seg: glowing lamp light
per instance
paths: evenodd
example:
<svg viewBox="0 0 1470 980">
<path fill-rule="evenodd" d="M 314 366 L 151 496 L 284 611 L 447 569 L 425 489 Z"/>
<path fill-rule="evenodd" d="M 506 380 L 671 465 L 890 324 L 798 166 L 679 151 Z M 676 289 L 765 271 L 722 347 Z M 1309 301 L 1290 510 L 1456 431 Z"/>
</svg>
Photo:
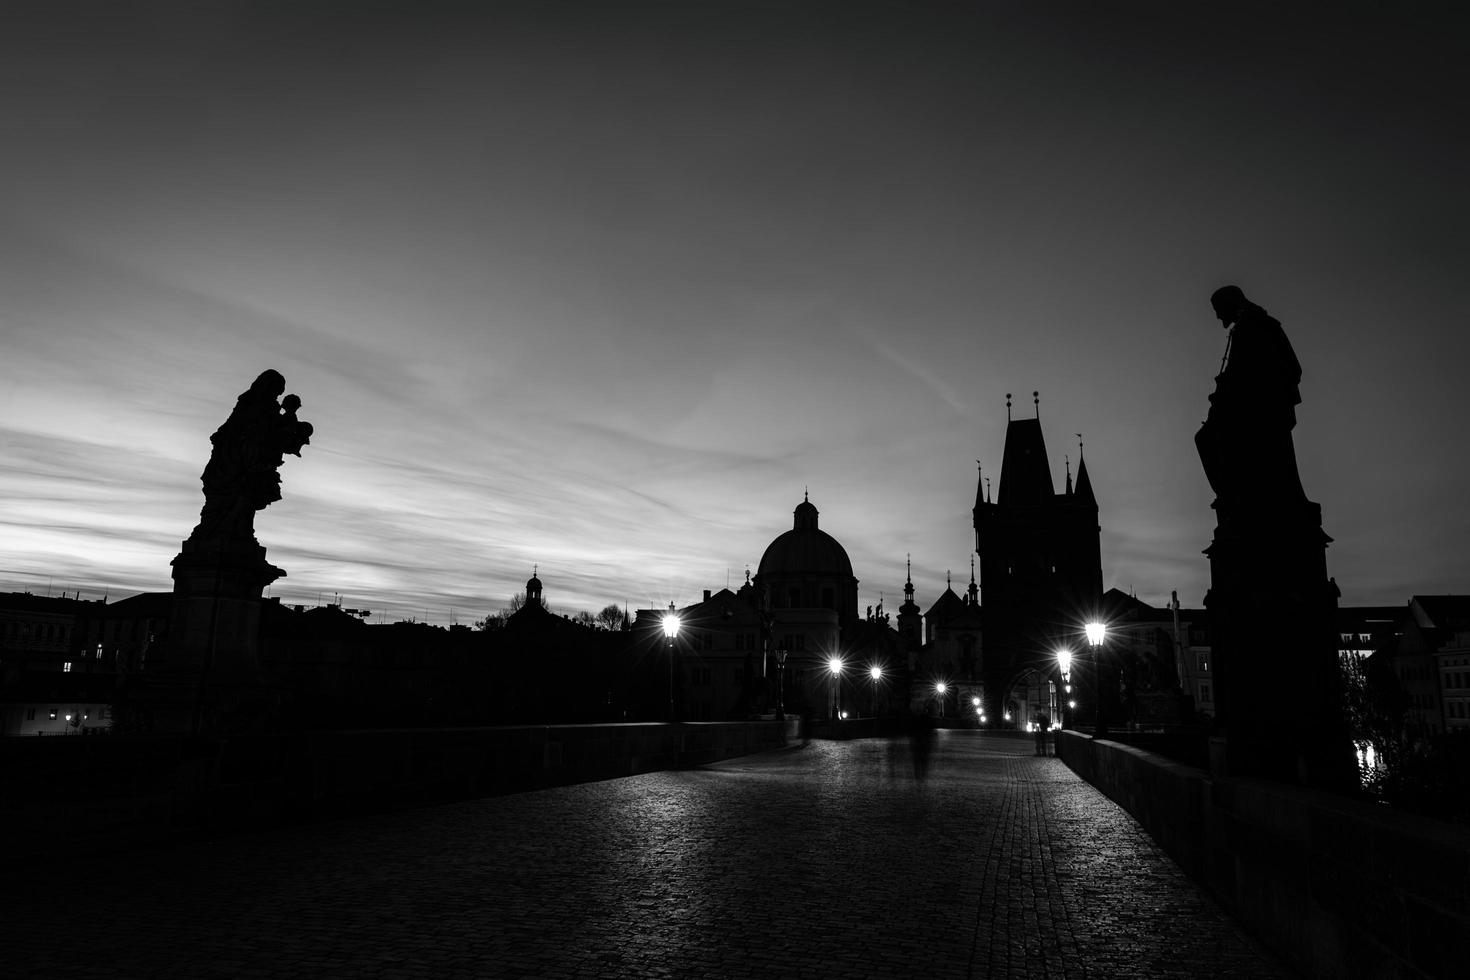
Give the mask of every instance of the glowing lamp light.
<svg viewBox="0 0 1470 980">
<path fill-rule="evenodd" d="M 936 683 L 935 688 L 937 694 L 942 695 L 946 693 L 947 689 L 946 683 L 941 681 Z"/>
<path fill-rule="evenodd" d="M 1008 710 L 1004 714 L 1004 720 L 1009 721 L 1011 720 L 1011 714 Z"/>
<path fill-rule="evenodd" d="M 1068 707 L 1075 710 L 1076 704 L 1075 700 L 1068 700 Z"/>
<path fill-rule="evenodd" d="M 681 625 L 679 616 L 671 611 L 663 617 L 662 624 L 665 637 L 672 640 L 677 634 Z"/>
<path fill-rule="evenodd" d="M 869 674 L 873 681 L 878 681 L 882 676 L 882 668 L 878 666 L 874 666 L 870 668 Z"/>
<path fill-rule="evenodd" d="M 1085 624 L 1084 630 L 1088 643 L 1094 648 L 1099 646 L 1103 643 L 1106 636 L 1106 625 L 1100 622 L 1093 621 Z"/>
<path fill-rule="evenodd" d="M 978 708 L 981 704 L 981 699 L 977 696 L 972 697 L 972 705 Z"/>
<path fill-rule="evenodd" d="M 840 674 L 843 668 L 843 661 L 838 657 L 834 656 L 829 659 L 828 664 L 828 668 L 833 675 Z"/>
<path fill-rule="evenodd" d="M 1069 677 L 1071 667 L 1072 657 L 1071 651 L 1063 649 L 1056 652 L 1060 671 L 1064 681 Z"/>
<path fill-rule="evenodd" d="M 844 721 L 847 717 L 847 713 L 844 709 L 844 711 L 839 712 L 839 718 Z"/>
</svg>

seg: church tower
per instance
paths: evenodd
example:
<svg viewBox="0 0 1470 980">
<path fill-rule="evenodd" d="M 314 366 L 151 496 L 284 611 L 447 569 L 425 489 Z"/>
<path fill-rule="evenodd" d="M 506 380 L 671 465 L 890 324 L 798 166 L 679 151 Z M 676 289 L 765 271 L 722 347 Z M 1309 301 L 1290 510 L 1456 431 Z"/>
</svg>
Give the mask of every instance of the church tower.
<svg viewBox="0 0 1470 980">
<path fill-rule="evenodd" d="M 1059 648 L 1080 652 L 1083 625 L 1098 614 L 1102 595 L 1099 512 L 1085 461 L 1080 459 L 1075 488 L 1069 475 L 1064 492 L 1055 491 L 1038 412 L 1037 418 L 1008 420 L 998 492 L 993 503 L 980 487 L 974 511 L 975 550 L 979 554 L 984 617 L 986 709 L 994 717 L 1002 717 L 1002 701 L 1019 676 L 1033 667 L 1051 673 Z"/>
<path fill-rule="evenodd" d="M 905 600 L 900 607 L 897 618 L 897 628 L 906 650 L 915 651 L 922 645 L 922 617 L 920 609 L 915 600 L 915 588 L 912 582 L 910 559 L 907 564 L 907 576 L 904 588 Z"/>
</svg>

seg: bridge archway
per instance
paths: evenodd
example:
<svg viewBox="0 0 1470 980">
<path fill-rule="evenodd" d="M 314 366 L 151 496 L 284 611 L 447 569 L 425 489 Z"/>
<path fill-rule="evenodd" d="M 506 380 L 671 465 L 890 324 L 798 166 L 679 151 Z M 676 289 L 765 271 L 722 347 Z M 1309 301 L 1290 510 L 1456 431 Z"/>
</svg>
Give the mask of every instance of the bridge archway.
<svg viewBox="0 0 1470 980">
<path fill-rule="evenodd" d="M 1017 665 L 1008 675 L 1000 691 L 999 715 L 994 720 L 994 727 L 1006 728 L 1027 731 L 1038 714 L 1044 714 L 1053 725 L 1061 722 L 1067 695 L 1056 663 L 1037 662 Z"/>
</svg>

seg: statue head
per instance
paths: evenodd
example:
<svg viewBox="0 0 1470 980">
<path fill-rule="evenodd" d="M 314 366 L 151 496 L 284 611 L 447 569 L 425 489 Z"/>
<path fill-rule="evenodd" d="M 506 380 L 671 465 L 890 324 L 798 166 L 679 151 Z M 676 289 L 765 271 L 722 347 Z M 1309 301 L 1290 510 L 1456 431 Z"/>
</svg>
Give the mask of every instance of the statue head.
<svg viewBox="0 0 1470 980">
<path fill-rule="evenodd" d="M 282 400 L 281 404 L 283 411 L 289 413 L 294 412 L 300 408 L 301 404 L 301 399 L 293 393 L 285 396 Z"/>
<path fill-rule="evenodd" d="M 1249 304 L 1243 292 L 1237 285 L 1227 285 L 1216 290 L 1211 297 L 1211 303 L 1216 315 L 1225 327 L 1229 327 L 1234 323 Z"/>
<path fill-rule="evenodd" d="M 258 395 L 268 396 L 273 400 L 280 397 L 285 390 L 286 385 L 283 375 L 272 369 L 267 369 L 260 374 L 251 385 L 251 392 Z"/>
</svg>

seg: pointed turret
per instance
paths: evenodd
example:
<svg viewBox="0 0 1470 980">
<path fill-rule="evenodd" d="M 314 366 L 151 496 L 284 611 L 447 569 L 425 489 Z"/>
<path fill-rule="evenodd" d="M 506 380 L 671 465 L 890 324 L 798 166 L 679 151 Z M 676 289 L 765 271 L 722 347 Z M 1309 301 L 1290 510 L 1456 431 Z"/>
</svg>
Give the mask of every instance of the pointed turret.
<svg viewBox="0 0 1470 980">
<path fill-rule="evenodd" d="M 922 643 L 922 617 L 920 609 L 915 600 L 915 590 L 911 574 L 911 557 L 907 562 L 907 575 L 904 589 L 905 599 L 899 609 L 897 620 L 897 629 L 909 649 L 916 649 Z"/>
<path fill-rule="evenodd" d="M 978 607 L 979 603 L 977 583 L 975 577 L 974 557 L 972 553 L 970 560 L 970 580 L 967 591 L 967 604 L 973 607 Z"/>
<path fill-rule="evenodd" d="M 1078 502 L 1096 506 L 1097 502 L 1093 490 L 1084 459 L 1079 456 L 1079 467 L 1076 484 L 1075 497 Z"/>
</svg>

